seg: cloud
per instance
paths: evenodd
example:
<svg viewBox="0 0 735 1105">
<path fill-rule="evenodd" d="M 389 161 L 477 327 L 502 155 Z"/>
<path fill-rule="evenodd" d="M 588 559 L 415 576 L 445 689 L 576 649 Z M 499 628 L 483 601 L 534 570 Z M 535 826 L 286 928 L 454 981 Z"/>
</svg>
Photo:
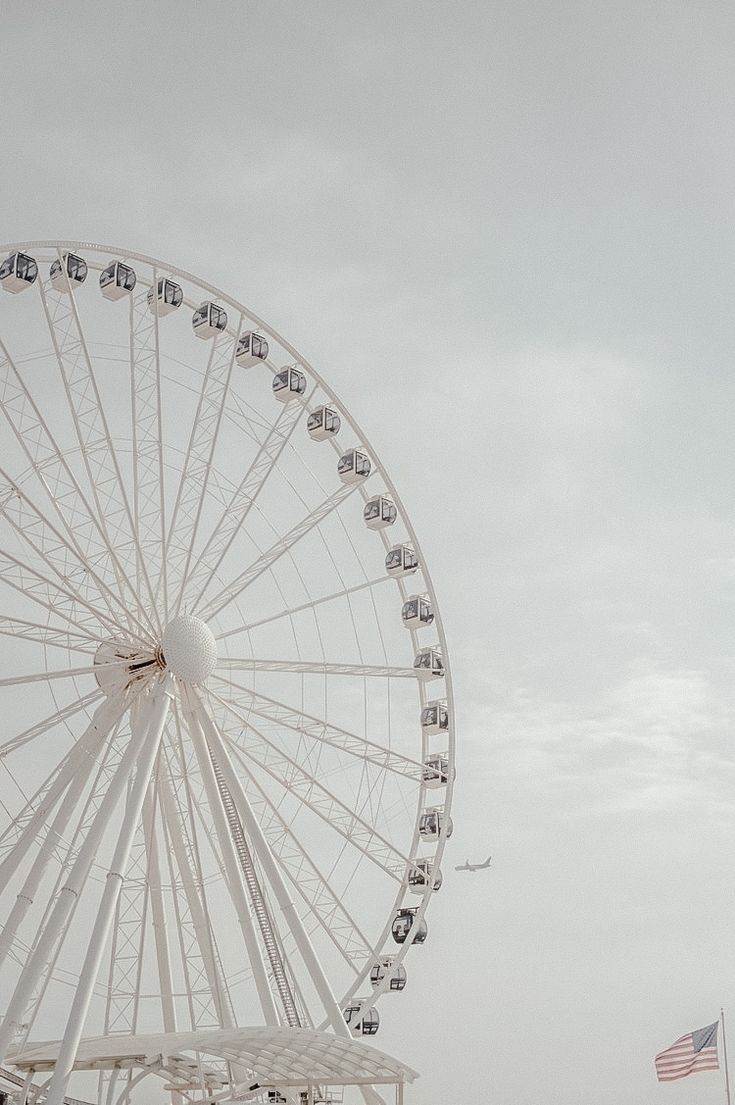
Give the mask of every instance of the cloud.
<svg viewBox="0 0 735 1105">
<path fill-rule="evenodd" d="M 733 704 L 722 699 L 704 671 L 683 668 L 661 669 L 645 658 L 634 662 L 624 680 L 584 700 L 559 701 L 529 688 L 515 686 L 482 673 L 488 664 L 480 644 L 474 650 L 460 649 L 459 668 L 476 672 L 469 704 L 460 690 L 460 761 L 479 759 L 490 787 L 505 792 L 515 788 L 519 801 L 529 803 L 541 799 L 562 813 L 581 817 L 601 812 L 671 810 L 703 803 L 728 808 L 735 771 L 731 740 L 735 719 Z"/>
</svg>

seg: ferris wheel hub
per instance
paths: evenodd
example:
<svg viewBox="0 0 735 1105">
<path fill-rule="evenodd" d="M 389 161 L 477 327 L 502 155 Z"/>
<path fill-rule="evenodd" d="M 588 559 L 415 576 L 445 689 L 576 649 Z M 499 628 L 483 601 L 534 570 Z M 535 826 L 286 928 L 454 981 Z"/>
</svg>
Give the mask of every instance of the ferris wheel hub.
<svg viewBox="0 0 735 1105">
<path fill-rule="evenodd" d="M 204 682 L 214 670 L 218 658 L 216 641 L 207 624 L 199 618 L 186 614 L 175 617 L 165 628 L 162 639 L 162 648 L 166 665 L 176 678 L 189 682 L 196 683 Z"/>
</svg>

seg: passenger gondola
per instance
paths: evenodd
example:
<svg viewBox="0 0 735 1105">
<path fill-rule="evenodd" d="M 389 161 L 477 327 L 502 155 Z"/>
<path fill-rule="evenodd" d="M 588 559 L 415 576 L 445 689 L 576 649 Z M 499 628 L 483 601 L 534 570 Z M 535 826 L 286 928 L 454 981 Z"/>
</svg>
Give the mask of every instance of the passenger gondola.
<svg viewBox="0 0 735 1105">
<path fill-rule="evenodd" d="M 101 272 L 99 279 L 99 285 L 104 297 L 109 300 L 116 301 L 131 293 L 136 286 L 136 274 L 132 268 L 120 261 L 114 261 Z"/>
<path fill-rule="evenodd" d="M 392 498 L 387 493 L 372 497 L 367 501 L 363 510 L 363 517 L 368 528 L 378 530 L 394 524 L 397 518 L 397 509 Z"/>
<path fill-rule="evenodd" d="M 51 265 L 49 275 L 52 286 L 58 291 L 65 292 L 72 291 L 83 284 L 88 274 L 88 267 L 86 262 L 82 257 L 70 252 L 63 252 L 61 259 L 57 258 Z"/>
<path fill-rule="evenodd" d="M 240 335 L 237 344 L 235 358 L 238 365 L 244 368 L 252 367 L 263 362 L 268 357 L 269 345 L 265 338 L 255 332 L 247 331 Z"/>
<path fill-rule="evenodd" d="M 227 312 L 215 302 L 205 301 L 194 312 L 192 318 L 192 327 L 196 336 L 203 340 L 210 340 L 227 328 Z"/>
<path fill-rule="evenodd" d="M 38 277 L 38 267 L 34 258 L 22 252 L 13 252 L 0 265 L 0 282 L 5 291 L 16 294 L 30 287 Z"/>
</svg>

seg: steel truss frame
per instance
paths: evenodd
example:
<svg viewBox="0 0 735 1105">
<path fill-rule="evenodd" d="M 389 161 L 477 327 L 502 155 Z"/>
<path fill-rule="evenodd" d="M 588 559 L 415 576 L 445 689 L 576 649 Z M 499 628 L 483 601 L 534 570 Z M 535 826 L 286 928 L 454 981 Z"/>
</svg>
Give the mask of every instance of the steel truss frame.
<svg viewBox="0 0 735 1105">
<path fill-rule="evenodd" d="M 36 303 L 50 342 L 46 351 L 29 353 L 12 337 L 0 339 L 0 424 L 11 446 L 0 470 L 0 585 L 5 587 L 0 637 L 22 643 L 17 661 L 0 678 L 3 693 L 26 705 L 24 720 L 0 743 L 0 761 L 22 794 L 0 839 L 0 969 L 12 980 L 0 1005 L 0 1064 L 26 1051 L 54 985 L 75 983 L 50 1081 L 33 1091 L 36 1100 L 63 1105 L 89 1018 L 108 1036 L 135 1035 L 152 1015 L 165 1032 L 235 1030 L 242 990 L 252 991 L 264 1026 L 297 1032 L 313 1028 L 349 1040 L 342 1009 L 349 1000 L 371 1005 L 389 988 L 389 977 L 372 990 L 369 969 L 389 949 L 399 965 L 412 944 L 389 944 L 394 911 L 410 901 L 422 920 L 432 889 L 407 900 L 407 880 L 426 851 L 417 828 L 422 810 L 440 804 L 446 817 L 428 858 L 440 864 L 453 788 L 454 729 L 440 736 L 451 767 L 438 792 L 424 762 L 438 741 L 419 736 L 410 755 L 394 744 L 393 700 L 412 690 L 419 710 L 430 698 L 411 661 L 427 638 L 410 628 L 399 651 L 384 627 L 389 588 L 404 602 L 409 582 L 366 570 L 353 516 L 378 485 L 396 502 L 404 539 L 420 553 L 419 588 L 430 596 L 446 674 L 439 692 L 453 717 L 451 675 L 433 587 L 403 504 L 361 429 L 313 367 L 250 310 L 190 274 L 139 255 L 78 243 L 23 243 L 42 266 L 60 262 L 64 280 L 38 279 Z M 195 371 L 195 411 L 179 450 L 165 444 L 171 363 L 156 289 L 161 278 L 181 281 L 187 310 L 209 297 L 227 309 L 229 324 L 209 345 L 206 363 Z M 122 431 L 105 372 L 105 349 L 87 336 L 85 296 L 71 285 L 64 259 L 68 250 L 84 254 L 94 275 L 119 256 L 137 267 L 138 282 L 124 314 L 124 347 L 129 417 Z M 272 345 L 265 376 L 278 370 L 273 350 L 307 375 L 308 389 L 265 417 L 243 392 L 235 345 L 242 329 L 261 331 Z M 306 416 L 323 402 L 339 409 L 343 432 L 320 447 L 336 460 L 348 444 L 363 447 L 374 464 L 368 482 L 336 485 L 307 459 L 294 475 Z M 173 677 L 162 648 L 162 628 L 183 611 L 211 625 L 221 655 L 203 687 Z M 215 1101 L 243 1088 L 245 1071 L 234 1050 L 204 1065 L 199 1058 L 176 1069 Z M 391 904 L 377 936 L 360 915 L 349 883 L 367 869 L 383 882 Z M 135 1081 L 153 1072 L 154 1062 L 143 1071 L 101 1072 L 98 1105 L 125 1105 Z M 218 470 L 218 460 L 233 431 L 250 444 L 250 458 L 234 479 Z M 313 589 L 303 562 L 305 548 L 322 547 L 331 585 Z M 44 398 L 28 366 L 39 357 L 54 371 L 58 411 Z M 354 638 L 355 657 L 335 652 L 323 630 L 342 617 Z M 364 709 L 348 724 L 335 718 L 331 699 L 358 693 Z M 273 510 L 276 477 L 297 510 L 283 526 Z M 386 698 L 385 737 L 370 718 L 374 695 Z M 88 920 L 81 960 L 70 968 L 69 946 Z M 314 849 L 315 824 L 338 858 L 325 861 Z M 389 532 L 371 536 L 383 555 L 393 543 Z M 45 768 L 26 779 L 21 771 L 36 755 Z M 369 616 L 376 643 L 367 648 L 360 627 Z M 224 902 L 236 928 L 225 934 L 219 914 Z M 335 991 L 332 958 L 348 981 Z M 243 966 L 230 970 L 233 938 Z M 287 642 L 280 655 L 261 640 Z M 355 868 L 346 883 L 341 871 L 350 857 Z M 192 1094 L 175 1088 L 174 1105 Z M 242 614 L 255 595 L 257 614 Z M 308 622 L 312 645 L 299 639 Z"/>
</svg>

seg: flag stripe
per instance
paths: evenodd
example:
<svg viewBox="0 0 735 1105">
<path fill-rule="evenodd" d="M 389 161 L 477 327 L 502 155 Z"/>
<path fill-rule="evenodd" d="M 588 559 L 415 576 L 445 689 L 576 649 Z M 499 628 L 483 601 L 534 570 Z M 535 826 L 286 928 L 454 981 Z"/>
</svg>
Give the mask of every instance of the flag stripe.
<svg viewBox="0 0 735 1105">
<path fill-rule="evenodd" d="M 716 1051 L 709 1049 L 705 1049 L 697 1054 L 690 1052 L 689 1054 L 674 1058 L 665 1058 L 656 1060 L 656 1067 L 666 1067 L 684 1065 L 700 1057 L 717 1058 Z"/>
<path fill-rule="evenodd" d="M 657 1064 L 659 1069 L 669 1069 L 674 1068 L 688 1064 L 698 1058 L 697 1056 L 690 1056 L 685 1059 L 674 1062 L 675 1061 L 669 1061 L 667 1062 L 663 1061 Z M 701 1055 L 702 1058 L 708 1058 L 717 1059 L 716 1055 Z"/>
</svg>

